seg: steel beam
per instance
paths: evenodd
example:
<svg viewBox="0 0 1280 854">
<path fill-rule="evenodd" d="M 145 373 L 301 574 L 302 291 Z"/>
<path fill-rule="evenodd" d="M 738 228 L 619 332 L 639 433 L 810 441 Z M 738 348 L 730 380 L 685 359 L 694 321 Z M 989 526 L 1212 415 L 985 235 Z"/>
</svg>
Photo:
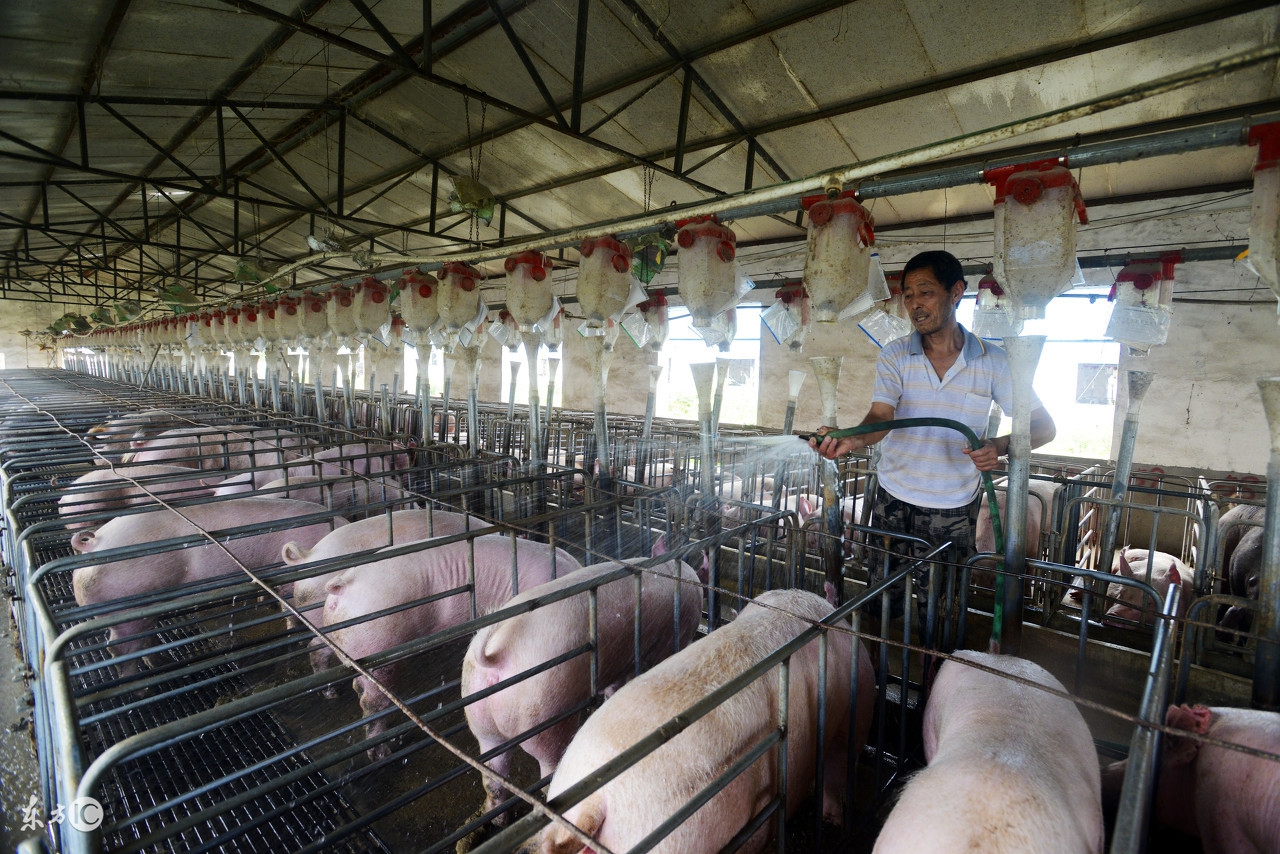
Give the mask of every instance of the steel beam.
<svg viewBox="0 0 1280 854">
<path fill-rule="evenodd" d="M 153 149 L 165 160 L 171 163 L 187 175 L 199 185 L 204 192 L 212 193 L 216 190 L 189 167 L 174 156 L 171 151 L 167 150 L 109 104 L 101 102 L 100 107 Z"/>
<path fill-rule="evenodd" d="M 530 78 L 541 95 L 550 113 L 555 119 L 557 124 L 565 129 L 570 129 L 569 125 L 542 77 L 497 0 L 489 0 L 490 9 L 495 17 Z"/>
<path fill-rule="evenodd" d="M 332 216 L 332 211 L 329 207 L 276 148 L 249 120 L 239 109 L 232 107 L 232 111 L 242 123 L 258 141 L 261 146 L 273 157 L 278 164 L 288 172 L 313 199 L 327 215 Z M 271 192 L 265 188 L 251 183 L 251 186 L 257 186 L 261 189 Z"/>
<path fill-rule="evenodd" d="M 590 0 L 579 0 L 576 19 L 574 66 L 571 98 L 572 104 L 571 109 L 570 128 L 576 132 L 581 132 L 581 117 L 583 101 L 583 93 Z"/>
<path fill-rule="evenodd" d="M 679 104 L 677 120 L 677 130 L 674 157 L 673 170 L 679 177 L 683 172 L 684 148 L 686 139 L 691 96 L 692 81 L 694 76 L 691 68 L 685 65 L 682 80 L 681 96 Z"/>
<path fill-rule="evenodd" d="M 409 54 L 396 38 L 363 0 L 348 0 L 352 5 L 391 49 L 393 54 L 399 58 L 401 62 L 410 65 L 416 65 L 417 60 Z"/>
</svg>

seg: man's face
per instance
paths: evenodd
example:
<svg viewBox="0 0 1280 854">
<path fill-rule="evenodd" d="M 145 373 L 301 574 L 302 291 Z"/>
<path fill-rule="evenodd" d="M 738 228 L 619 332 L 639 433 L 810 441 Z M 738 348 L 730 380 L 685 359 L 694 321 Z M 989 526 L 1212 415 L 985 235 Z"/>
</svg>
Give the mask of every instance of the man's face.
<svg viewBox="0 0 1280 854">
<path fill-rule="evenodd" d="M 940 331 L 954 321 L 956 307 L 963 296 L 963 287 L 960 283 L 948 288 L 939 283 L 931 270 L 917 269 L 908 273 L 903 282 L 903 305 L 916 330 L 923 335 Z"/>
</svg>

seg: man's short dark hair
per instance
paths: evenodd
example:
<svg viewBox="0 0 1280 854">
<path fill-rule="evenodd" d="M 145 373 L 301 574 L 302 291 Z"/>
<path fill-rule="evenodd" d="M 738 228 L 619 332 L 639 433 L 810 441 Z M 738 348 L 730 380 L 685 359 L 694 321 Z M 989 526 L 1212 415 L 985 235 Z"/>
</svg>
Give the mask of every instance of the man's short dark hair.
<svg viewBox="0 0 1280 854">
<path fill-rule="evenodd" d="M 949 291 L 957 281 L 964 282 L 964 275 L 962 265 L 955 256 L 944 250 L 932 250 L 919 253 L 908 261 L 902 272 L 902 281 L 905 281 L 907 274 L 913 271 L 922 269 L 930 271 L 938 282 Z"/>
</svg>

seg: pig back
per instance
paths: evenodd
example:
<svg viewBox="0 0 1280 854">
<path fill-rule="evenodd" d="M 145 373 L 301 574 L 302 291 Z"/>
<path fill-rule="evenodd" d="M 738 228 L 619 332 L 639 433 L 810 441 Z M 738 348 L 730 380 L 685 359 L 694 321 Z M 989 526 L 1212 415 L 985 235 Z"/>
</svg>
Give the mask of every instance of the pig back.
<svg viewBox="0 0 1280 854">
<path fill-rule="evenodd" d="M 994 852 L 1101 852 L 1103 841 L 1099 763 L 1088 728 L 1074 703 L 1029 685 L 968 666 L 966 660 L 1065 693 L 1063 686 L 1042 667 L 1021 659 L 962 650 L 941 667 L 924 712 L 924 743 L 928 767 L 911 778 L 883 828 L 873 851 L 881 853 L 922 851 L 957 852 L 978 850 Z"/>
<path fill-rule="evenodd" d="M 552 549 L 546 544 L 491 534 L 465 540 L 433 546 L 349 568 L 329 579 L 326 588 L 324 623 L 330 625 L 468 585 L 471 577 L 470 562 L 474 554 L 475 608 L 477 614 L 488 612 L 513 596 L 513 575 L 521 591 L 552 580 Z M 471 618 L 471 598 L 464 589 L 455 594 L 334 632 L 335 640 L 353 657 L 362 657 L 403 642 L 455 626 Z M 558 548 L 554 550 L 556 575 L 582 568 L 570 554 Z"/>
<path fill-rule="evenodd" d="M 242 572 L 241 563 L 253 571 L 278 562 L 281 549 L 287 540 L 315 543 L 336 526 L 347 524 L 342 517 L 330 517 L 325 507 L 301 501 L 245 498 L 183 508 L 180 513 L 165 509 L 118 517 L 91 533 L 79 533 L 73 541 L 78 551 L 96 553 L 124 547 L 189 537 L 200 532 L 217 532 L 249 525 L 276 522 L 322 513 L 325 520 L 231 539 L 219 536 L 220 545 L 210 544 L 129 557 L 75 570 L 73 577 L 78 603 L 88 604 Z"/>
<path fill-rule="evenodd" d="M 821 597 L 800 591 L 770 591 L 748 606 L 733 621 L 626 684 L 589 719 L 571 743 L 550 785 L 549 796 L 554 797 L 685 709 L 764 658 L 830 612 L 831 606 Z M 565 814 L 568 819 L 597 837 L 610 850 L 626 851 L 674 813 L 694 794 L 777 728 L 777 669 L 758 679 Z M 712 852 L 720 850 L 776 792 L 776 758 L 770 750 L 652 850 L 658 852 Z M 788 813 L 806 796 L 816 768 L 817 640 L 793 655 L 790 669 L 788 735 Z M 828 656 L 828 744 L 847 733 L 851 639 L 847 633 L 831 632 Z M 553 827 L 544 832 L 542 851 L 560 853 L 579 850 L 565 832 Z M 860 646 L 860 691 L 869 712 L 872 695 L 869 658 Z M 760 830 L 742 850 L 759 851 L 767 840 L 767 829 Z M 839 770 L 829 761 L 828 774 Z"/>
</svg>

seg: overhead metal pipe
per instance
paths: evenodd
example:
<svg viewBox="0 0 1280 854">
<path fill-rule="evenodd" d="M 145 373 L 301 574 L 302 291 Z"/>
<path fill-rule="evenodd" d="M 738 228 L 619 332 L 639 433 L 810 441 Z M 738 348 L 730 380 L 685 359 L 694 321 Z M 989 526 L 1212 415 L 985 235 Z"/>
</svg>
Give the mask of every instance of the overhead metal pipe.
<svg viewBox="0 0 1280 854">
<path fill-rule="evenodd" d="M 1271 450 L 1268 465 L 1268 497 L 1264 519 L 1264 540 L 1262 574 L 1259 585 L 1257 633 L 1258 637 L 1251 704 L 1256 708 L 1271 711 L 1280 711 L 1280 376 L 1257 380 L 1271 433 Z"/>
<path fill-rule="evenodd" d="M 577 246 L 584 239 L 609 233 L 624 238 L 654 231 L 677 218 L 716 214 L 722 219 L 742 219 L 797 210 L 801 198 L 830 184 L 867 186 L 867 198 L 982 182 L 982 170 L 1027 160 L 1029 155 L 1021 154 L 1014 161 L 993 159 L 980 169 L 968 166 L 953 170 L 954 174 L 918 175 L 874 186 L 873 179 L 886 173 L 918 166 L 1127 105 L 1273 60 L 1280 55 L 1280 43 L 1238 53 L 1113 93 L 1024 119 L 830 170 L 826 172 L 681 207 L 549 233 L 492 248 L 431 255 L 396 253 L 374 256 L 375 265 L 421 263 L 426 270 L 453 261 L 472 263 L 501 259 L 515 252 Z M 1140 157 L 1180 153 L 1211 147 L 1244 144 L 1245 134 L 1252 125 L 1276 120 L 1275 115 L 1229 121 L 1190 131 L 1141 138 L 1152 143 L 1143 145 L 1137 137 L 1120 143 L 1097 144 L 1082 154 L 1068 152 L 1068 165 L 1079 166 L 1131 161 Z M 267 281 L 282 277 L 322 259 L 318 256 L 285 265 Z M 351 253 L 321 253 L 328 258 Z"/>
</svg>

